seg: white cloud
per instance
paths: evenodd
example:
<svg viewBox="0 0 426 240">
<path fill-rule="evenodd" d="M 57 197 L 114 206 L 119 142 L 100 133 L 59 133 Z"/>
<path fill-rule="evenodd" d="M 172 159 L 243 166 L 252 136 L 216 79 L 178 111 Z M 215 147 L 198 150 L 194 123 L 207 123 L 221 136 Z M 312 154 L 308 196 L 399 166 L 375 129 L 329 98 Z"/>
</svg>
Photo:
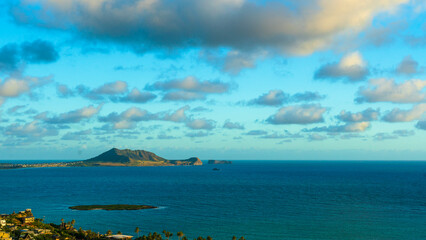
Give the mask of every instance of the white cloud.
<svg viewBox="0 0 426 240">
<path fill-rule="evenodd" d="M 243 130 L 244 128 L 245 127 L 241 124 L 237 122 L 232 122 L 228 120 L 226 120 L 223 126 L 223 128 L 228 129 L 236 129 Z"/>
<path fill-rule="evenodd" d="M 281 90 L 270 90 L 269 92 L 262 95 L 257 98 L 250 101 L 249 104 L 265 105 L 270 106 L 279 106 L 288 101 L 289 101 L 290 96 L 287 94 L 286 94 Z"/>
<path fill-rule="evenodd" d="M 122 94 L 126 92 L 127 92 L 127 88 L 128 86 L 126 82 L 122 81 L 114 81 L 116 82 L 107 83 L 94 90 L 93 92 L 97 94 L 113 95 L 118 94 Z"/>
<path fill-rule="evenodd" d="M 415 103 L 424 102 L 426 99 L 426 93 L 422 91 L 426 86 L 426 80 L 421 80 L 417 79 L 409 80 L 399 84 L 392 79 L 379 78 L 381 79 L 370 79 L 368 87 L 360 87 L 358 91 L 359 96 L 355 101 L 359 103 L 366 102 L 382 102 L 405 103 Z"/>
<path fill-rule="evenodd" d="M 411 75 L 415 74 L 419 72 L 419 66 L 418 62 L 414 60 L 411 56 L 406 56 L 400 63 L 395 71 L 399 74 Z"/>
<path fill-rule="evenodd" d="M 36 139 L 40 139 L 47 136 L 54 136 L 58 135 L 58 130 L 54 128 L 43 126 L 39 121 L 35 120 L 35 121 L 21 125 L 17 123 L 12 124 L 8 126 L 4 129 L 4 134 L 10 136 L 12 136 L 22 138 Z"/>
<path fill-rule="evenodd" d="M 83 108 L 64 113 L 62 113 L 56 116 L 52 117 L 47 117 L 45 116 L 40 118 L 43 120 L 47 123 L 54 124 L 60 124 L 77 123 L 83 120 L 92 118 L 94 116 L 99 112 L 103 105 L 101 104 L 97 106 L 99 107 L 95 107 L 91 105 Z"/>
<path fill-rule="evenodd" d="M 340 79 L 342 78 L 352 82 L 363 80 L 368 74 L 369 71 L 366 63 L 359 52 L 354 52 L 344 56 L 338 63 L 333 63 L 327 64 L 321 67 L 317 71 L 314 76 L 317 79 Z"/>
<path fill-rule="evenodd" d="M 426 110 L 426 103 L 422 103 L 424 104 L 419 104 L 414 106 L 412 109 L 406 110 L 402 110 L 398 108 L 395 108 L 391 111 L 386 114 L 383 118 L 384 121 L 391 122 L 407 122 L 411 121 L 418 120 L 425 114 Z"/>
<path fill-rule="evenodd" d="M 370 122 L 350 122 L 352 123 L 347 123 L 344 125 L 336 125 L 324 127 L 317 127 L 310 129 L 304 129 L 305 132 L 324 132 L 333 133 L 352 132 L 363 132 L 367 130 L 370 126 Z"/>
<path fill-rule="evenodd" d="M 355 113 L 353 113 L 342 110 L 338 116 L 335 116 L 340 120 L 346 122 L 361 122 L 377 120 L 380 114 L 380 112 L 379 110 L 375 110 L 371 108 L 369 108 L 361 112 Z"/>
<path fill-rule="evenodd" d="M 277 113 L 269 117 L 266 121 L 272 124 L 307 124 L 323 122 L 323 114 L 328 110 L 318 105 L 298 105 L 294 106 L 291 106 L 280 108 Z"/>
<path fill-rule="evenodd" d="M 354 35 L 371 25 L 375 16 L 383 12 L 390 13 L 409 0 L 386 0 L 368 1 L 348 0 L 278 1 L 264 1 L 258 2 L 246 0 L 230 1 L 190 0 L 177 1 L 155 0 L 142 0 L 130 1 L 108 0 L 87 1 L 79 0 L 22 0 L 11 10 L 17 22 L 41 27 L 54 28 L 66 31 L 73 31 L 80 36 L 100 39 L 128 46 L 136 51 L 140 52 L 155 48 L 167 48 L 203 46 L 210 47 L 228 47 L 236 49 L 271 49 L 275 51 L 293 54 L 308 54 L 331 46 L 337 38 L 344 39 L 348 36 Z"/>
<path fill-rule="evenodd" d="M 212 120 L 202 119 L 194 119 L 186 122 L 186 126 L 191 129 L 195 129 L 212 130 L 215 126 L 216 122 Z"/>
<path fill-rule="evenodd" d="M 156 95 L 152 93 L 148 92 L 142 92 L 137 89 L 138 88 L 133 88 L 126 96 L 119 98 L 119 102 L 124 102 L 141 103 L 145 103 L 152 100 L 156 98 Z"/>
</svg>

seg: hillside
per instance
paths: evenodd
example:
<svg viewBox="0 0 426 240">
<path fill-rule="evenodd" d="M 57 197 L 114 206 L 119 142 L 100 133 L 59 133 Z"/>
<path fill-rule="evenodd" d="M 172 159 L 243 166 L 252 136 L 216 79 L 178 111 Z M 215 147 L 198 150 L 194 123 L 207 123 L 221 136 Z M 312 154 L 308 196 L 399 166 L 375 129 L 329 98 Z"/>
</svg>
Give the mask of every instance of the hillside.
<svg viewBox="0 0 426 240">
<path fill-rule="evenodd" d="M 81 166 L 164 166 L 187 165 L 202 165 L 201 160 L 195 157 L 184 160 L 168 160 L 164 158 L 158 156 L 154 153 L 142 150 L 135 150 L 125 149 L 121 150 L 116 148 L 112 148 L 112 149 L 101 154 L 93 158 L 83 161 L 79 162 Z"/>
</svg>

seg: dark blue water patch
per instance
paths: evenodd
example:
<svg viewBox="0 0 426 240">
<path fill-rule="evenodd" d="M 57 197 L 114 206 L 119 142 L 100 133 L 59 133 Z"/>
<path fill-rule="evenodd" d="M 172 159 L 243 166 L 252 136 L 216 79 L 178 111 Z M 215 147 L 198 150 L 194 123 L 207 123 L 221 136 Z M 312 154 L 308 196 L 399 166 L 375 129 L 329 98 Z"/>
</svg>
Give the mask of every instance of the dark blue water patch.
<svg viewBox="0 0 426 240">
<path fill-rule="evenodd" d="M 132 234 L 137 225 L 143 233 L 166 230 L 174 232 L 183 231 L 190 238 L 209 235 L 221 240 L 231 239 L 234 235 L 256 240 L 271 238 L 278 239 L 426 239 L 426 162 L 394 162 L 322 161 L 235 161 L 230 165 L 218 165 L 163 167 L 114 167 L 17 169 L 0 171 L 0 214 L 32 208 L 36 216 L 45 218 L 47 222 L 60 222 L 61 217 L 67 221 L 76 220 L 76 225 L 99 232 L 110 230 Z M 91 204 L 147 204 L 161 207 L 157 209 L 131 211 L 77 211 L 68 209 L 69 206 Z M 220 171 L 212 171 L 214 167 L 220 168 Z"/>
</svg>

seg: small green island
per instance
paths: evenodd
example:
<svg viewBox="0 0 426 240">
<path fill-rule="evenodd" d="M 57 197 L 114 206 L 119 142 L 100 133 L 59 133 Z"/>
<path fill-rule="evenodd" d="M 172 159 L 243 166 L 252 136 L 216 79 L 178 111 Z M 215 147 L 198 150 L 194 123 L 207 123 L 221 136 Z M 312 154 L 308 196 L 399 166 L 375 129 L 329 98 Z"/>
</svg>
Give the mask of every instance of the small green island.
<svg viewBox="0 0 426 240">
<path fill-rule="evenodd" d="M 155 206 L 143 205 L 135 205 L 119 204 L 115 204 L 113 205 L 85 205 L 73 206 L 69 207 L 69 209 L 76 210 L 105 210 L 109 211 L 114 210 L 135 210 L 148 209 L 152 209 L 159 208 Z"/>
</svg>

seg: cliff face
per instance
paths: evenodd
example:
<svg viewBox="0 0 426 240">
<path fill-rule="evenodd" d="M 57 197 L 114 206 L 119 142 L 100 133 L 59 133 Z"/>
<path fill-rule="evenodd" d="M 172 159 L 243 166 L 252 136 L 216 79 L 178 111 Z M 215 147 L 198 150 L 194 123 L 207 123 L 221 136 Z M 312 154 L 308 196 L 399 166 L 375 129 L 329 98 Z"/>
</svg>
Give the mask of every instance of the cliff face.
<svg viewBox="0 0 426 240">
<path fill-rule="evenodd" d="M 210 160 L 209 159 L 208 164 L 232 164 L 232 161 L 222 160 Z"/>
<path fill-rule="evenodd" d="M 194 157 L 184 160 L 168 160 L 164 158 L 158 156 L 154 153 L 142 150 L 134 150 L 126 149 L 122 150 L 115 148 L 103 153 L 98 156 L 81 162 L 81 166 L 163 166 L 186 165 L 202 165 L 200 159 Z"/>
</svg>

